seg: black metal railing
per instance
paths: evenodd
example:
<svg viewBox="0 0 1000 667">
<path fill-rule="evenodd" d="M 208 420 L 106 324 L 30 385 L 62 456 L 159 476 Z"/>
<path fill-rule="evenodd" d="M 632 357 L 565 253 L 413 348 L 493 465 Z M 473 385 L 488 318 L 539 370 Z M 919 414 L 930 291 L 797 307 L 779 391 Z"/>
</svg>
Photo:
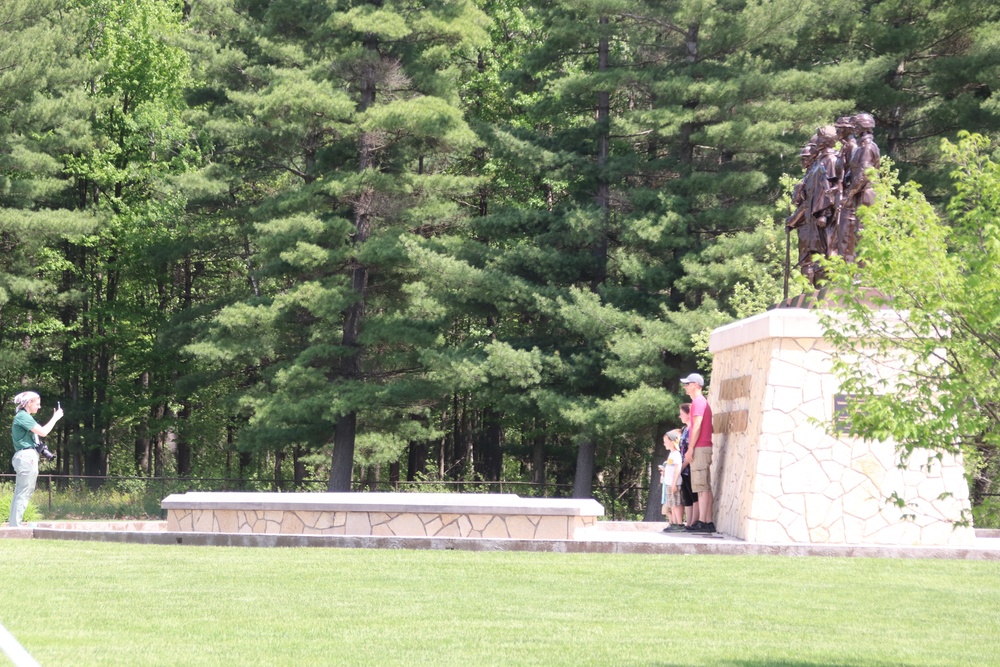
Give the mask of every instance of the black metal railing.
<svg viewBox="0 0 1000 667">
<path fill-rule="evenodd" d="M 247 479 L 216 477 L 155 477 L 66 475 L 41 473 L 38 478 L 32 502 L 50 515 L 58 505 L 75 505 L 84 509 L 88 518 L 114 518 L 122 512 L 114 507 L 114 499 L 130 498 L 130 516 L 142 513 L 149 517 L 163 516 L 158 502 L 170 494 L 191 491 L 272 491 L 321 492 L 327 490 L 327 479 L 305 479 L 296 484 L 286 479 Z M 418 492 L 509 493 L 529 497 L 567 498 L 572 496 L 573 485 L 517 481 L 401 480 L 397 482 L 381 481 L 376 483 L 354 482 L 353 490 L 359 492 Z M 648 488 L 643 486 L 594 485 L 593 495 L 605 508 L 605 520 L 642 520 Z M 14 474 L 0 474 L 0 483 L 11 493 L 15 480 Z"/>
</svg>

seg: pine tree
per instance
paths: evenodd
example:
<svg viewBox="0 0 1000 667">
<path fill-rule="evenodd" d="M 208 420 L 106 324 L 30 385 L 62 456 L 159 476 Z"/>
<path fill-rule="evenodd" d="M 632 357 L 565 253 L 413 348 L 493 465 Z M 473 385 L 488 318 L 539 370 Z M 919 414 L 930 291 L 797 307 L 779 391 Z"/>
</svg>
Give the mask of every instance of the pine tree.
<svg viewBox="0 0 1000 667">
<path fill-rule="evenodd" d="M 245 78 L 218 111 L 230 133 L 223 149 L 239 159 L 230 163 L 251 175 L 238 196 L 245 198 L 256 230 L 254 261 L 260 268 L 260 293 L 222 310 L 212 323 L 210 335 L 190 349 L 205 359 L 214 359 L 240 374 L 251 367 L 261 380 L 245 388 L 241 402 L 251 421 L 242 437 L 249 447 L 285 449 L 294 444 L 317 453 L 333 447 L 329 489 L 350 490 L 354 461 L 394 460 L 405 443 L 409 424 L 419 431 L 426 396 L 433 395 L 416 359 L 417 346 L 434 345 L 438 333 L 428 325 L 415 277 L 404 260 L 402 238 L 415 235 L 432 235 L 461 213 L 453 196 L 469 189 L 469 179 L 449 174 L 450 163 L 473 150 L 475 139 L 457 110 L 455 89 L 464 58 L 468 61 L 483 33 L 484 16 L 469 3 L 424 2 L 418 9 L 379 3 L 283 3 L 272 4 L 264 13 L 232 7 L 254 39 L 241 45 Z"/>
<path fill-rule="evenodd" d="M 777 3 L 769 8 L 646 4 L 552 4 L 508 96 L 523 106 L 510 122 L 489 128 L 490 147 L 497 198 L 464 245 L 447 248 L 460 262 L 421 256 L 431 266 L 441 301 L 456 302 L 444 293 L 461 288 L 460 307 L 491 320 L 490 339 L 469 339 L 465 352 L 447 361 L 462 366 L 465 389 L 500 405 L 514 424 L 544 423 L 547 437 L 576 449 L 576 495 L 589 495 L 593 466 L 605 464 L 624 482 L 642 481 L 642 461 L 680 402 L 675 380 L 694 367 L 693 344 L 708 331 L 732 318 L 737 310 L 769 305 L 779 298 L 778 238 L 771 221 L 777 191 L 766 188 L 783 170 L 779 152 L 792 150 L 784 135 L 798 124 L 819 122 L 821 105 L 813 99 L 796 103 L 793 94 L 802 77 L 782 71 L 796 61 L 797 44 L 777 29 L 795 30 L 809 22 L 808 4 Z M 520 393 L 517 403 L 501 396 Z"/>
<path fill-rule="evenodd" d="M 80 104 L 82 96 L 76 87 L 85 68 L 71 49 L 78 35 L 79 15 L 60 2 L 16 2 L 4 3 L 0 25 L 0 244 L 0 342 L 0 391 L 7 397 L 27 387 L 41 392 L 52 406 L 60 396 L 72 419 L 74 406 L 66 403 L 60 363 L 60 348 L 68 333 L 60 312 L 75 295 L 66 292 L 64 248 L 89 233 L 95 222 L 94 217 L 74 211 L 77 194 L 62 173 L 61 155 L 87 140 L 77 134 L 85 122 L 88 105 Z M 63 428 L 51 437 L 51 450 L 64 454 L 57 442 L 66 440 Z"/>
</svg>

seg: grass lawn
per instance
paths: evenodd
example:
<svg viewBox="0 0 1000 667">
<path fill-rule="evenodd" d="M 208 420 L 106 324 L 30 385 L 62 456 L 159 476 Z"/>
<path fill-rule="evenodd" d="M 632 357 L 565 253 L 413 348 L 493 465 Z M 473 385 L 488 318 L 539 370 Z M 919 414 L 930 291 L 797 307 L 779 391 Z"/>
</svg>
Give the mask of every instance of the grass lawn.
<svg viewBox="0 0 1000 667">
<path fill-rule="evenodd" d="M 1000 665 L 1000 562 L 967 561 L 751 557 L 717 557 L 434 551 L 180 547 L 31 540 L 4 540 L 0 542 L 0 576 L 3 587 L 0 621 L 44 667 L 63 665 L 724 665 L 799 667 L 825 665 Z"/>
</svg>

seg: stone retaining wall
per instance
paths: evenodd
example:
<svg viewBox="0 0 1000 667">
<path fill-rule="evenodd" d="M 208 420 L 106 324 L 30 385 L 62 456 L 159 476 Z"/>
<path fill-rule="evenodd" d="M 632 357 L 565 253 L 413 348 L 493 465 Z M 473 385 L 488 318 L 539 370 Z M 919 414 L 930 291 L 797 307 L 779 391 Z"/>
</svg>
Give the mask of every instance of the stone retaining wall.
<svg viewBox="0 0 1000 667">
<path fill-rule="evenodd" d="M 460 537 L 534 539 L 574 539 L 577 530 L 592 526 L 605 511 L 594 500 L 544 499 L 520 498 L 514 495 L 480 494 L 362 493 L 351 494 L 315 493 L 189 493 L 169 496 L 161 505 L 167 512 L 167 531 L 262 534 L 295 534 L 418 537 Z"/>
</svg>

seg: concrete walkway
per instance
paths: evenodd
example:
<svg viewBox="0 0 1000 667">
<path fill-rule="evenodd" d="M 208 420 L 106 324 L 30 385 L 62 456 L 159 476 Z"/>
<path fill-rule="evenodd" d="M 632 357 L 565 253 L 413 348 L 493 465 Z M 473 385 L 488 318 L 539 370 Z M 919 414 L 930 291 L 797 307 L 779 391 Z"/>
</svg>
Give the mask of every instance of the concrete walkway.
<svg viewBox="0 0 1000 667">
<path fill-rule="evenodd" d="M 436 549 L 479 551 L 521 551 L 575 553 L 677 554 L 686 555 L 750 555 L 953 559 L 1000 560 L 1000 530 L 977 530 L 975 545 L 964 547 L 858 545 L 821 545 L 748 543 L 734 538 L 677 533 L 662 533 L 665 524 L 638 522 L 599 522 L 595 527 L 581 532 L 577 540 L 537 540 L 462 538 L 255 534 L 168 532 L 164 521 L 98 522 L 39 522 L 15 529 L 0 524 L 0 539 L 51 539 L 120 542 L 161 545 L 268 547 L 383 548 Z"/>
</svg>

